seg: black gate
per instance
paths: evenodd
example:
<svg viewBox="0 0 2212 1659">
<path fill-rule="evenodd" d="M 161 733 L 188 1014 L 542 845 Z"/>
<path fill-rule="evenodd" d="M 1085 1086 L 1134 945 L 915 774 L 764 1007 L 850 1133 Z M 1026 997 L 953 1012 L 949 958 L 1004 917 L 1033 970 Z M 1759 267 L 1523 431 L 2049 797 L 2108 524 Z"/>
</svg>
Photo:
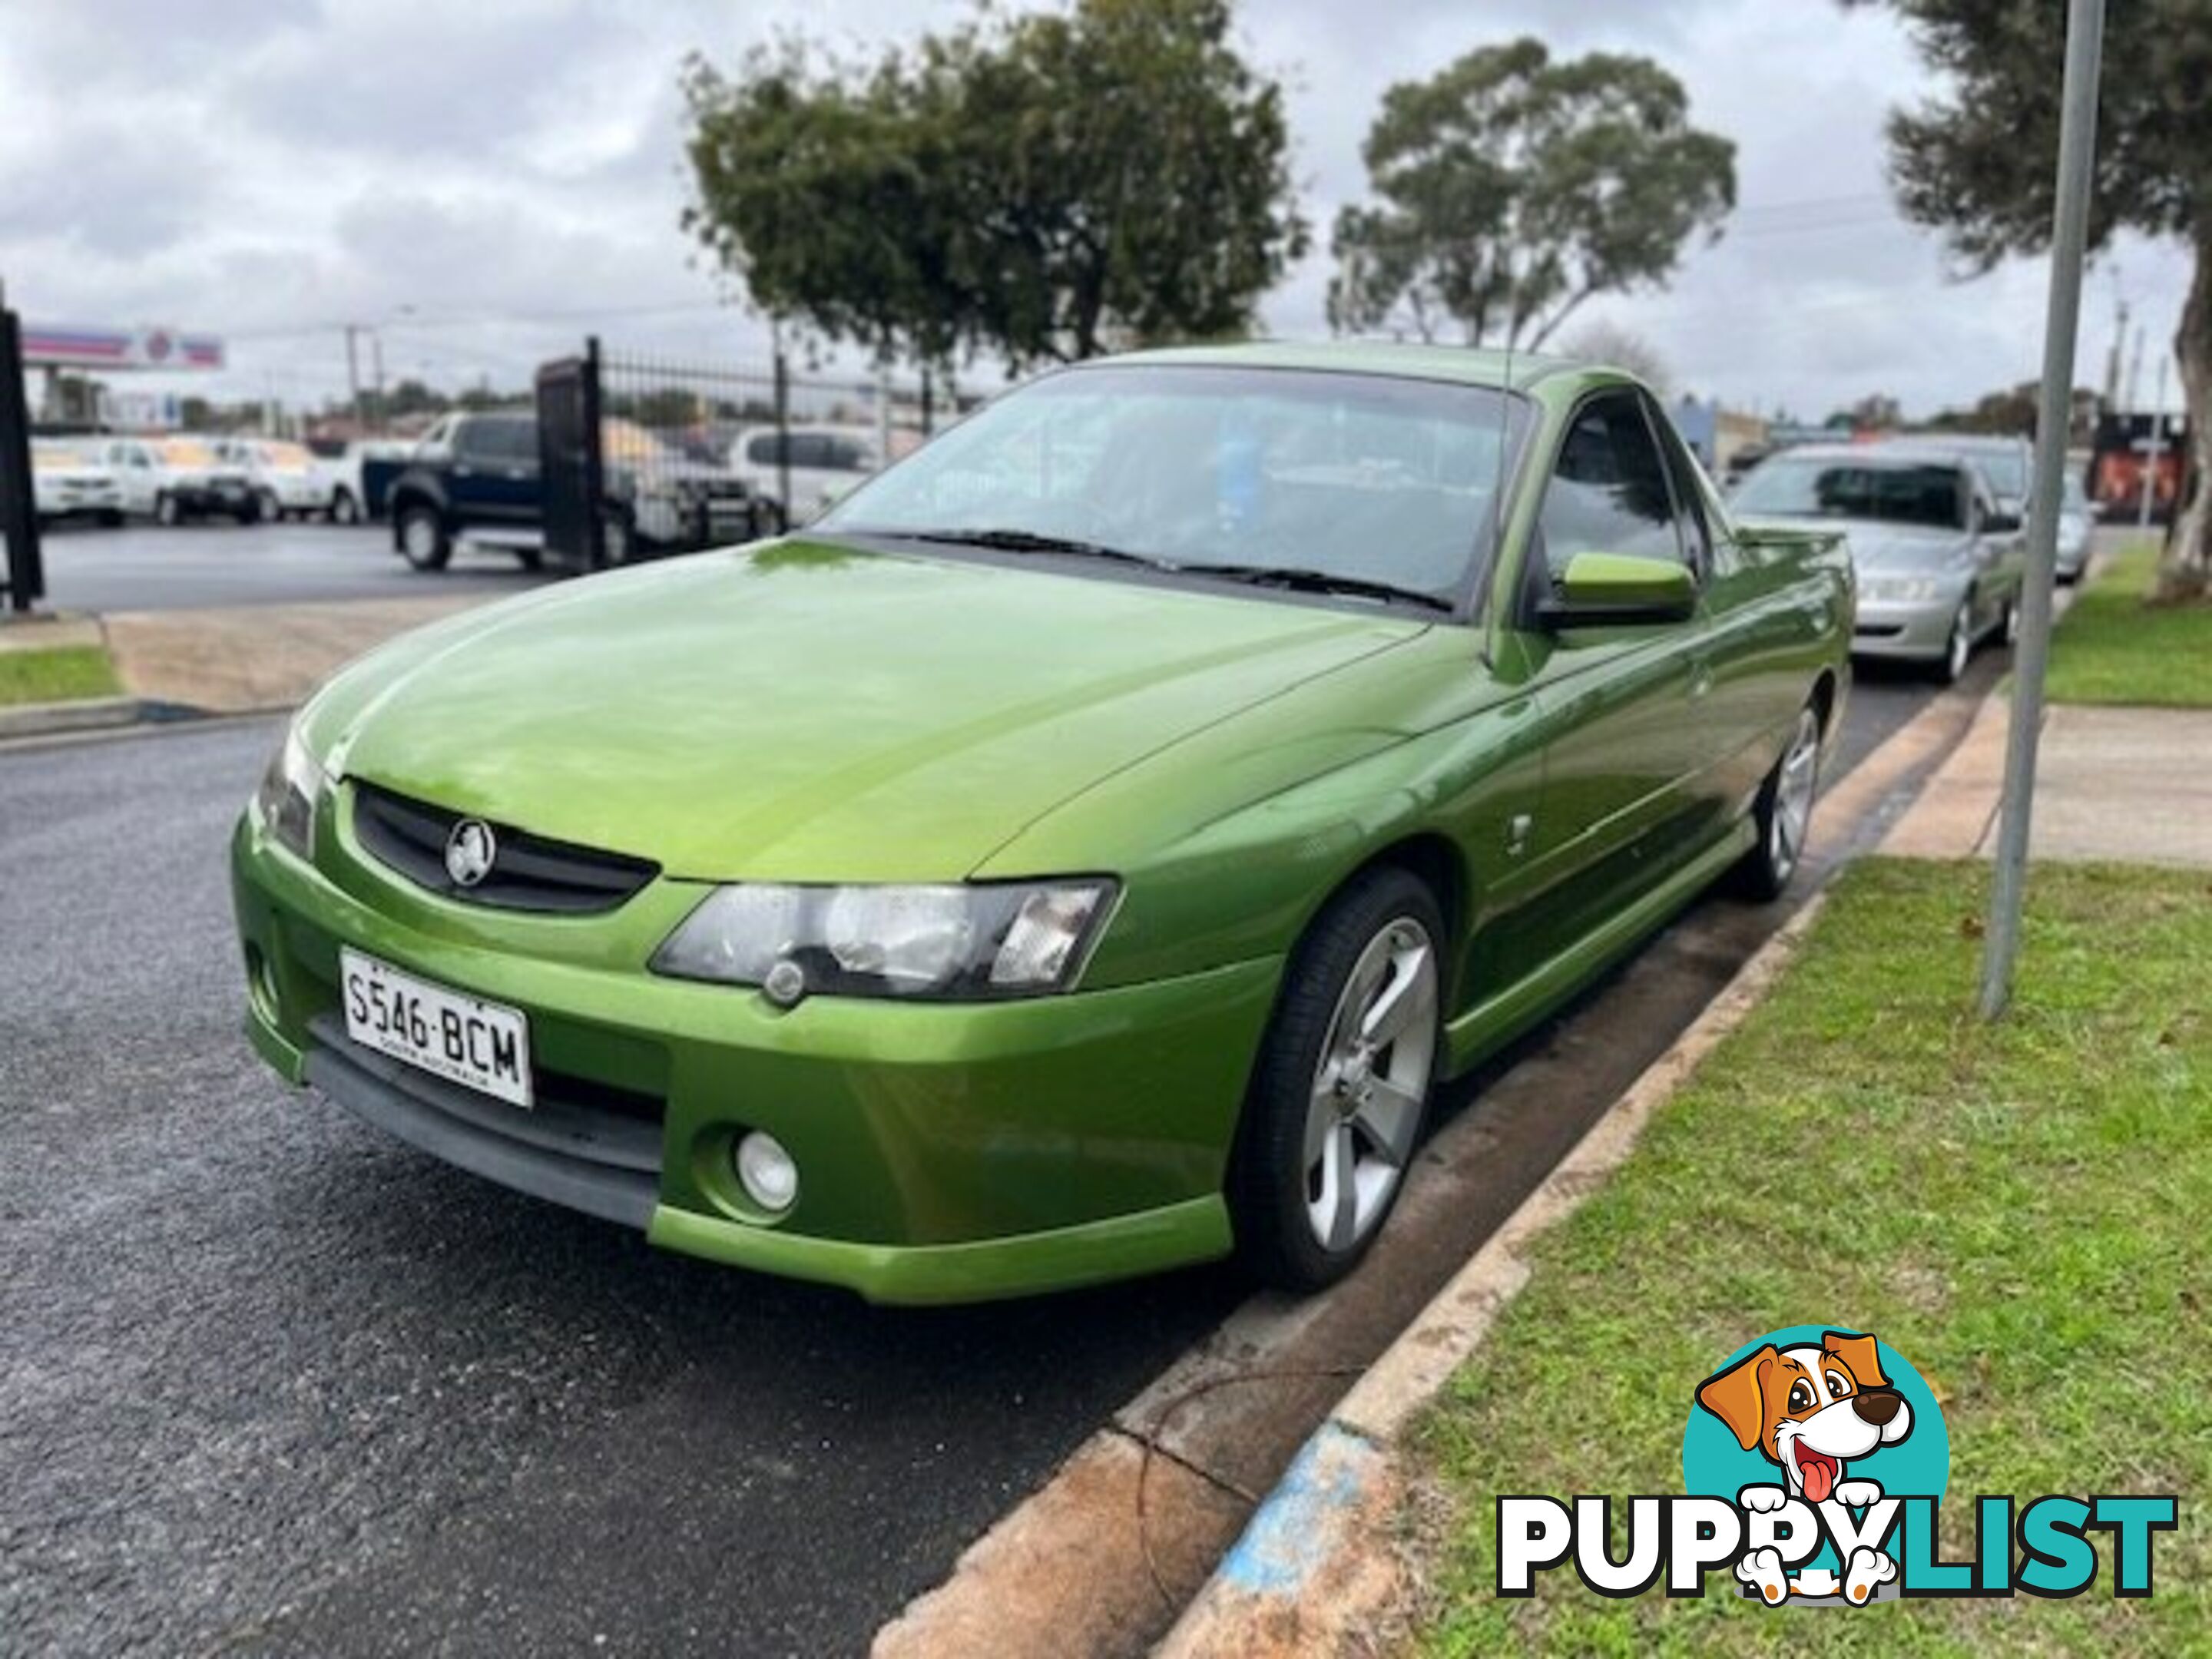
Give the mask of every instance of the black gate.
<svg viewBox="0 0 2212 1659">
<path fill-rule="evenodd" d="M 14 313 L 0 305 L 0 538 L 5 538 L 5 564 L 0 568 L 0 587 L 12 610 L 26 613 L 44 594 L 44 578 L 37 524 L 30 440 L 30 421 L 26 396 L 19 320 Z"/>
<path fill-rule="evenodd" d="M 603 437 L 600 408 L 599 342 L 592 337 L 582 356 L 562 359 L 542 366 L 535 380 L 546 553 L 556 562 L 588 571 L 606 564 Z"/>
</svg>

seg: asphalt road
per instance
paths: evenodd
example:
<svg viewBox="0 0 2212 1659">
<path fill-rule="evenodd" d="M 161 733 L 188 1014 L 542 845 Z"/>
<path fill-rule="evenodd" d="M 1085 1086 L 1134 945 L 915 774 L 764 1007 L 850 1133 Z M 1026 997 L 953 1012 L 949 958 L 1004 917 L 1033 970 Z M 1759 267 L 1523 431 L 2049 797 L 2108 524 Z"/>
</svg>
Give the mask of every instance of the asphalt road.
<svg viewBox="0 0 2212 1659">
<path fill-rule="evenodd" d="M 522 572 L 512 551 L 465 544 L 445 572 L 425 574 L 410 569 L 394 550 L 388 526 L 338 526 L 316 522 L 237 526 L 219 522 L 162 527 L 135 523 L 119 529 L 70 526 L 48 530 L 41 539 L 49 604 L 57 609 L 121 611 L 347 599 L 410 598 L 465 590 L 492 594 L 519 591 L 548 579 Z"/>
<path fill-rule="evenodd" d="M 850 1652 L 1242 1295 L 1222 1268 L 1045 1301 L 933 1313 L 875 1310 L 841 1293 L 748 1276 L 650 1250 L 636 1237 L 456 1173 L 275 1082 L 247 1053 L 222 866 L 225 833 L 280 729 L 261 720 L 0 755 L 0 1650 L 39 1653 Z M 1842 759 L 1852 765 L 1923 702 L 1927 687 L 1890 676 L 1861 682 Z"/>
</svg>

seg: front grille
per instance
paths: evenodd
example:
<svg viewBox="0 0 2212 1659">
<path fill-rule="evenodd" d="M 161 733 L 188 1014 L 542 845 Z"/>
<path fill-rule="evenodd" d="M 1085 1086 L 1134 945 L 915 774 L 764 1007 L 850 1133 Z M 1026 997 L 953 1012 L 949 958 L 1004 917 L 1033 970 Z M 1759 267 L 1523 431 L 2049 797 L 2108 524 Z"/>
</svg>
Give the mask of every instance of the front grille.
<svg viewBox="0 0 2212 1659">
<path fill-rule="evenodd" d="M 446 868 L 446 849 L 453 828 L 465 816 L 358 781 L 354 786 L 353 829 L 357 841 L 380 861 L 421 886 L 447 897 L 498 908 L 545 914 L 586 915 L 616 908 L 653 879 L 659 867 L 647 860 L 556 842 L 494 823 L 497 849 L 490 872 L 475 886 L 465 887 L 453 881 Z"/>
</svg>

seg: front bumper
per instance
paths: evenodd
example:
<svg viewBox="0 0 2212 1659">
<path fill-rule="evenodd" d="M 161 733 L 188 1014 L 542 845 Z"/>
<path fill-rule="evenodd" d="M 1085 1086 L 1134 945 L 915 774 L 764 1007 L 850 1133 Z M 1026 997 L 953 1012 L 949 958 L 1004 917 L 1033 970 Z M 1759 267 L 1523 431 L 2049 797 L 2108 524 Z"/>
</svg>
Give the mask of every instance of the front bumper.
<svg viewBox="0 0 2212 1659">
<path fill-rule="evenodd" d="M 269 479 L 260 487 L 268 490 L 282 509 L 289 512 L 319 511 L 327 508 L 334 494 L 331 487 L 310 478 L 288 478 Z"/>
<path fill-rule="evenodd" d="M 82 516 L 96 516 L 119 514 L 125 505 L 119 486 L 64 484 L 52 489 L 34 500 L 35 511 L 40 517 L 56 520 Z"/>
<path fill-rule="evenodd" d="M 604 919 L 524 917 L 440 900 L 374 863 L 353 843 L 343 808 L 322 813 L 313 867 L 268 842 L 250 810 L 233 840 L 233 891 L 249 975 L 249 1033 L 262 1056 L 291 1082 L 311 1084 L 371 1122 L 476 1174 L 644 1230 L 653 1243 L 719 1261 L 848 1286 L 874 1301 L 961 1302 L 1071 1287 L 1218 1257 L 1232 1247 L 1221 1183 L 1250 1064 L 1272 1006 L 1281 963 L 1272 958 L 1146 985 L 1000 1004 L 923 1006 L 821 997 L 781 1012 L 752 991 L 660 980 L 641 964 L 701 890 L 659 881 Z M 343 942 L 431 980 L 521 1008 L 528 1015 L 539 1109 L 517 1111 L 387 1061 L 347 1042 L 337 1007 L 337 952 Z M 730 1170 L 732 1148 L 752 1127 L 776 1135 L 800 1170 L 797 1204 L 773 1220 L 748 1205 Z"/>
<path fill-rule="evenodd" d="M 1932 599 L 1899 603 L 1869 601 L 1862 590 L 1850 648 L 1855 657 L 1926 661 L 1941 660 L 1948 652 L 1950 627 L 1964 594 L 1948 594 Z"/>
</svg>

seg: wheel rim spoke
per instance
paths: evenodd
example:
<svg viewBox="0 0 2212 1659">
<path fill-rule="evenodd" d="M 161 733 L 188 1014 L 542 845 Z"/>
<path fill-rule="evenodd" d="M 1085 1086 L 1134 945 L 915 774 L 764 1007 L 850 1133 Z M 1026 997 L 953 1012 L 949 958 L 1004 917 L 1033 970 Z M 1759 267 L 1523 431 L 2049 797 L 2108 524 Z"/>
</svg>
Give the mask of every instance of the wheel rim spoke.
<svg viewBox="0 0 2212 1659">
<path fill-rule="evenodd" d="M 1372 1146 L 1378 1158 L 1394 1169 L 1404 1169 L 1411 1152 L 1421 1103 L 1419 1097 L 1394 1083 L 1378 1078 L 1368 1099 L 1362 1103 L 1353 1118 Z"/>
<path fill-rule="evenodd" d="M 1388 1047 L 1406 1031 L 1412 1021 L 1428 1013 L 1426 1005 L 1434 978 L 1427 972 L 1427 948 L 1416 946 L 1401 954 L 1395 962 L 1395 973 L 1370 1006 L 1360 1024 L 1360 1036 L 1369 1046 L 1378 1050 Z"/>
</svg>

